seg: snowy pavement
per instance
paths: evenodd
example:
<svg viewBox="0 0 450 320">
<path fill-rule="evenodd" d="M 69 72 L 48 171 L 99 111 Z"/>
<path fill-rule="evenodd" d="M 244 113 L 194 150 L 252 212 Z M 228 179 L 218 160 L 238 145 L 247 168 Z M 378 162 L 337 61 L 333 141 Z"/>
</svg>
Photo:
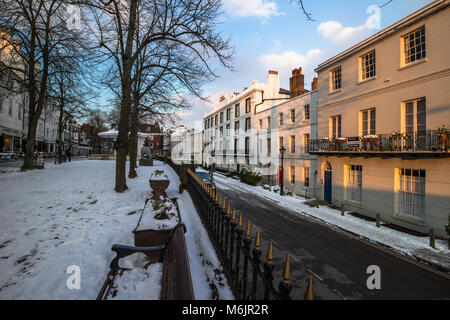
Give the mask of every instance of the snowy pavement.
<svg viewBox="0 0 450 320">
<path fill-rule="evenodd" d="M 447 241 L 440 240 L 436 240 L 435 249 L 429 247 L 429 238 L 416 236 L 385 227 L 383 227 L 383 222 L 380 228 L 376 227 L 375 223 L 347 214 L 342 217 L 340 210 L 336 210 L 326 206 L 321 206 L 318 208 L 312 207 L 305 203 L 308 200 L 299 196 L 281 196 L 277 193 L 265 189 L 261 186 L 250 186 L 232 178 L 231 179 L 217 172 L 214 176 L 215 182 L 219 188 L 224 189 L 232 187 L 251 193 L 275 202 L 280 206 L 293 210 L 299 214 L 309 216 L 336 227 L 340 228 L 376 243 L 381 244 L 407 256 L 430 263 L 450 272 L 450 252 Z"/>
<path fill-rule="evenodd" d="M 171 183 L 167 191 L 169 198 L 178 197 L 181 215 L 187 227 L 186 237 L 189 255 L 194 291 L 196 299 L 211 299 L 213 294 L 210 284 L 214 283 L 221 299 L 233 299 L 231 292 L 219 270 L 220 264 L 187 192 L 178 195 L 179 178 L 174 171 L 160 162 L 156 162 L 154 167 L 139 167 L 137 179 L 127 179 L 128 190 L 120 195 L 113 190 L 115 165 L 114 161 L 81 160 L 59 165 L 46 162 L 46 169 L 25 172 L 6 170 L 0 176 L 0 299 L 95 299 L 109 270 L 109 264 L 115 255 L 111 250 L 112 244 L 134 245 L 132 232 L 138 221 L 140 212 L 150 191 L 148 180 L 151 173 L 157 169 L 163 169 L 168 175 Z M 71 274 L 66 272 L 68 267 L 74 265 L 79 266 L 81 273 L 81 289 L 68 289 L 67 281 Z M 150 297 L 143 295 L 135 299 Z"/>
</svg>

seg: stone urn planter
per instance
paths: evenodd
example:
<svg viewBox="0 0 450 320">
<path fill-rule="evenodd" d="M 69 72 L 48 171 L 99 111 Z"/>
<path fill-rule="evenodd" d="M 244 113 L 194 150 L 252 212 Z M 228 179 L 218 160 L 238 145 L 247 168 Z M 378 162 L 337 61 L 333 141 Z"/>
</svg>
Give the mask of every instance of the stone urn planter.
<svg viewBox="0 0 450 320">
<path fill-rule="evenodd" d="M 152 188 L 153 192 L 152 199 L 157 200 L 159 200 L 161 196 L 166 197 L 166 195 L 165 191 L 168 187 L 170 183 L 168 176 L 161 170 L 156 170 L 151 174 L 149 182 L 151 188 Z"/>
</svg>

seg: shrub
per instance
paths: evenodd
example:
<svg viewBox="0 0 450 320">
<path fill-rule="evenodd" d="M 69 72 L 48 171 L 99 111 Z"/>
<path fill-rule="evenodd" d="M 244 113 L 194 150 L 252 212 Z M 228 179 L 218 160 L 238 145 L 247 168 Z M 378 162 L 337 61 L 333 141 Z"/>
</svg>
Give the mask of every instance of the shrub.
<svg viewBox="0 0 450 320">
<path fill-rule="evenodd" d="M 259 168 L 254 168 L 245 166 L 241 169 L 239 173 L 240 181 L 246 183 L 250 185 L 257 185 L 261 180 L 261 173 Z"/>
</svg>

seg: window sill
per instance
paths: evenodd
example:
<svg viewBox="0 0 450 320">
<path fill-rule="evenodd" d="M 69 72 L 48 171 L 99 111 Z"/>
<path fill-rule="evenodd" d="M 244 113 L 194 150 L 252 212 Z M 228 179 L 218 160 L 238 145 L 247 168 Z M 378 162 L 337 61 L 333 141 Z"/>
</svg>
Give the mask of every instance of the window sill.
<svg viewBox="0 0 450 320">
<path fill-rule="evenodd" d="M 350 204 L 351 205 L 355 205 L 361 207 L 362 205 L 362 203 L 354 200 L 347 199 L 343 202 Z"/>
<path fill-rule="evenodd" d="M 377 78 L 377 76 L 373 76 L 375 77 L 366 78 L 368 79 L 361 80 L 356 83 L 356 85 L 360 85 L 370 81 L 378 79 Z"/>
<path fill-rule="evenodd" d="M 424 63 L 428 61 L 428 58 L 423 58 L 425 59 L 418 60 L 411 63 L 409 63 L 398 68 L 398 71 L 401 71 L 410 67 L 412 67 L 419 64 Z"/>
<path fill-rule="evenodd" d="M 340 93 L 342 90 L 342 88 L 332 91 L 329 92 L 329 95 Z"/>
<path fill-rule="evenodd" d="M 423 218 L 416 217 L 405 214 L 399 213 L 395 213 L 397 214 L 393 217 L 396 219 L 405 222 L 411 223 L 416 225 L 423 226 L 425 225 L 425 219 Z"/>
</svg>

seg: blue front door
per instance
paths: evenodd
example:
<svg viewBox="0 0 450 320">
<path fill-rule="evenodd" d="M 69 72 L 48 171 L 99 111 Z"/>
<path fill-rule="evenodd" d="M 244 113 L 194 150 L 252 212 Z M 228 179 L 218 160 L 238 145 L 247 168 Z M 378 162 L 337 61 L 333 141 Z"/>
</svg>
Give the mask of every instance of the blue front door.
<svg viewBox="0 0 450 320">
<path fill-rule="evenodd" d="M 324 174 L 324 200 L 328 202 L 331 202 L 332 198 L 332 172 L 330 171 L 325 171 Z"/>
</svg>

